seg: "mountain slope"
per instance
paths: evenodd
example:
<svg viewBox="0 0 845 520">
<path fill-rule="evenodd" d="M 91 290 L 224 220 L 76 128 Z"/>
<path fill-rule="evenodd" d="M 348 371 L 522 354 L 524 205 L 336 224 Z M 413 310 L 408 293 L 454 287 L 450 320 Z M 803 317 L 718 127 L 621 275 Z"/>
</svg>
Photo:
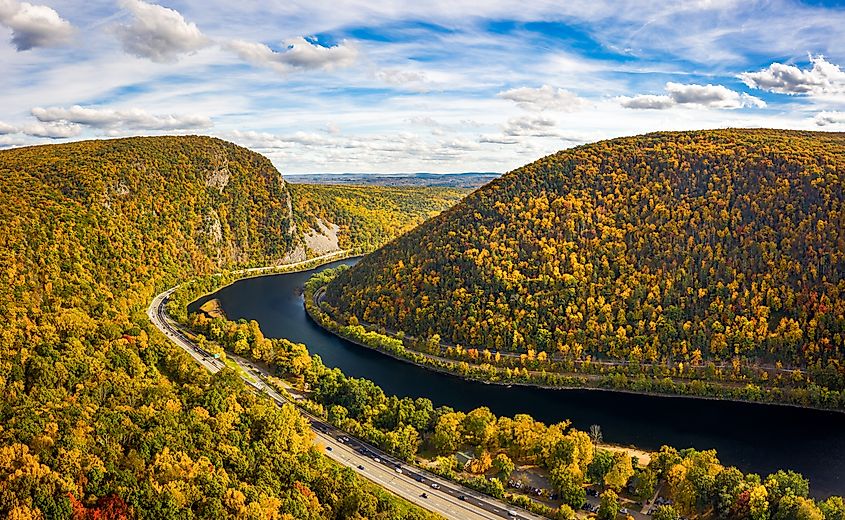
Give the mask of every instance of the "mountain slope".
<svg viewBox="0 0 845 520">
<path fill-rule="evenodd" d="M 377 326 L 422 338 L 439 335 L 445 342 L 471 348 L 554 355 L 559 359 L 584 360 L 588 356 L 614 360 L 694 365 L 713 360 L 739 371 L 746 364 L 775 364 L 811 368 L 820 383 L 840 389 L 845 383 L 843 364 L 845 329 L 845 280 L 845 207 L 842 202 L 845 173 L 845 134 L 764 130 L 717 130 L 696 132 L 662 133 L 606 141 L 563 151 L 511 172 L 473 193 L 456 206 L 372 254 L 329 285 L 324 299 L 338 313 Z"/>
<path fill-rule="evenodd" d="M 362 249 L 368 251 L 380 246 L 453 205 L 470 191 L 456 188 L 402 186 L 398 187 L 306 184 L 288 183 L 293 203 L 294 220 L 302 233 L 306 248 L 312 255 L 343 249 Z"/>
<path fill-rule="evenodd" d="M 0 518 L 114 518 L 277 517 L 284 511 L 298 518 L 354 517 L 393 518 L 417 513 L 327 461 L 312 445 L 309 427 L 292 407 L 278 407 L 249 393 L 231 372 L 210 376 L 154 329 L 143 312 L 153 295 L 169 284 L 218 269 L 279 262 L 297 243 L 289 196 L 281 176 L 266 158 L 232 144 L 207 137 L 157 137 L 71 143 L 0 151 L 0 313 L 4 318 L 0 344 Z"/>
</svg>

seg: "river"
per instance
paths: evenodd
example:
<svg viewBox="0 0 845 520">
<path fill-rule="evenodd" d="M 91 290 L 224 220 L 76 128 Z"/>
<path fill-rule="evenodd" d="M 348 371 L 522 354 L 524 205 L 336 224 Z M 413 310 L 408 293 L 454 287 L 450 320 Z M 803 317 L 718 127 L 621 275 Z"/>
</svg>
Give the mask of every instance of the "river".
<svg viewBox="0 0 845 520">
<path fill-rule="evenodd" d="M 428 398 L 436 405 L 447 405 L 464 412 L 485 405 L 498 415 L 528 414 L 547 423 L 570 419 L 575 427 L 586 431 L 592 423 L 600 425 L 606 442 L 655 450 L 665 443 L 677 448 L 716 449 L 722 462 L 764 476 L 777 469 L 793 469 L 811 480 L 811 495 L 822 499 L 832 494 L 845 495 L 845 414 L 792 407 L 675 397 L 649 396 L 607 391 L 583 390 L 554 390 L 515 386 L 507 387 L 466 380 L 415 366 L 340 339 L 317 326 L 305 313 L 301 292 L 303 284 L 313 272 L 342 264 L 354 264 L 357 259 L 332 262 L 313 271 L 268 276 L 241 280 L 188 306 L 192 312 L 208 299 L 216 297 L 229 318 L 256 320 L 267 337 L 279 337 L 306 344 L 310 352 L 319 355 L 327 366 L 340 368 L 346 375 L 371 379 L 388 394 Z"/>
</svg>

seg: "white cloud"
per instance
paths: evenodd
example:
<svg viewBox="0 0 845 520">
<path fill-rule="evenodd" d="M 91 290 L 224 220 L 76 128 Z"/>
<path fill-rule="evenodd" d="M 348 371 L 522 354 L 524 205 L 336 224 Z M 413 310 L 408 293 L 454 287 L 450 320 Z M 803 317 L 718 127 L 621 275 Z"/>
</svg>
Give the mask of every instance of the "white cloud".
<svg viewBox="0 0 845 520">
<path fill-rule="evenodd" d="M 75 105 L 69 108 L 59 107 L 34 107 L 31 112 L 40 122 L 61 122 L 82 125 L 94 128 L 105 129 L 152 130 L 174 130 L 200 128 L 207 128 L 213 125 L 211 120 L 205 116 L 188 114 L 176 115 L 172 114 L 164 115 L 155 115 L 139 109 L 118 110 L 86 107 Z"/>
<path fill-rule="evenodd" d="M 425 73 L 411 70 L 395 69 L 382 69 L 375 74 L 377 78 L 387 83 L 395 85 L 402 85 L 416 83 L 425 83 L 430 81 Z"/>
<path fill-rule="evenodd" d="M 133 17 L 132 24 L 118 27 L 118 35 L 126 52 L 136 56 L 149 59 L 155 62 L 173 62 L 181 55 L 194 52 L 208 45 L 209 41 L 199 29 L 195 23 L 187 22 L 179 12 L 159 5 L 147 3 L 141 0 L 122 0 L 121 4 L 130 11 Z"/>
<path fill-rule="evenodd" d="M 540 116 L 524 116 L 509 119 L 503 130 L 504 135 L 513 137 L 520 136 L 543 137 L 556 137 L 560 134 L 554 130 L 556 124 L 554 120 Z"/>
<path fill-rule="evenodd" d="M 25 2 L 18 2 L 14 0 L 0 0 L 0 24 L 5 26 L 12 30 L 12 43 L 19 52 L 37 47 L 55 46 L 67 42 L 70 38 L 74 31 L 73 26 L 53 9 L 44 5 L 35 5 Z"/>
<path fill-rule="evenodd" d="M 0 121 L 0 135 L 2 135 L 13 134 L 18 132 L 17 128 L 13 126 Z"/>
<path fill-rule="evenodd" d="M 485 144 L 489 144 L 510 145 L 519 144 L 520 140 L 514 137 L 509 137 L 501 135 L 481 135 L 479 138 L 479 142 Z"/>
<path fill-rule="evenodd" d="M 642 94 L 631 97 L 623 97 L 619 98 L 621 104 L 624 108 L 637 109 L 653 109 L 658 110 L 667 109 L 675 106 L 676 102 L 668 95 L 662 95 Z"/>
<path fill-rule="evenodd" d="M 619 102 L 622 107 L 633 109 L 652 109 L 661 110 L 683 105 L 706 108 L 729 109 L 735 109 L 747 107 L 762 108 L 766 106 L 764 101 L 756 97 L 734 91 L 722 85 L 716 85 L 682 84 L 668 81 L 665 88 L 666 94 L 660 95 L 644 94 L 631 97 L 619 97 Z"/>
<path fill-rule="evenodd" d="M 740 79 L 750 87 L 772 92 L 793 95 L 801 95 L 820 96 L 845 94 L 845 72 L 839 66 L 829 62 L 822 56 L 810 57 L 812 65 L 812 69 L 801 69 L 793 65 L 778 63 L 773 63 L 766 68 L 756 72 L 746 72 L 739 75 Z"/>
<path fill-rule="evenodd" d="M 350 66 L 356 61 L 358 54 L 357 48 L 352 44 L 346 41 L 341 41 L 338 45 L 327 47 L 310 42 L 303 37 L 297 37 L 283 41 L 286 50 L 276 52 L 263 43 L 235 40 L 228 42 L 227 47 L 243 59 L 253 64 L 272 68 L 280 72 L 285 73 L 298 69 L 303 70 L 319 69 L 330 70 Z"/>
<path fill-rule="evenodd" d="M 519 107 L 529 110 L 545 111 L 543 110 L 574 111 L 588 104 L 587 102 L 573 93 L 561 88 L 556 89 L 549 85 L 544 85 L 538 88 L 525 87 L 515 88 L 498 93 L 497 97 L 515 102 Z"/>
<path fill-rule="evenodd" d="M 840 125 L 845 125 L 845 112 L 837 111 L 824 111 L 817 114 L 816 115 L 813 120 L 817 126 Z"/>
<path fill-rule="evenodd" d="M 79 125 L 63 123 L 33 123 L 25 125 L 19 129 L 19 132 L 34 137 L 57 139 L 66 138 L 78 136 L 82 130 Z"/>
</svg>

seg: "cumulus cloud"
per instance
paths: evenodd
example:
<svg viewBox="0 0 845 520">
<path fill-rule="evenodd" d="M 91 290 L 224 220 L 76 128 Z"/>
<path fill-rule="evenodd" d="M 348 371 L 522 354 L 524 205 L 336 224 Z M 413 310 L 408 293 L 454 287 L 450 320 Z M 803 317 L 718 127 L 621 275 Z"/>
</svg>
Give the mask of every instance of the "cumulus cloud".
<svg viewBox="0 0 845 520">
<path fill-rule="evenodd" d="M 121 4 L 131 13 L 133 18 L 131 24 L 120 26 L 118 30 L 118 37 L 122 42 L 124 50 L 130 54 L 157 62 L 173 62 L 181 55 L 194 52 L 208 45 L 209 41 L 194 23 L 186 21 L 179 12 L 159 5 L 147 3 L 141 0 L 122 0 Z"/>
<path fill-rule="evenodd" d="M 66 20 L 60 17 L 56 11 L 46 5 L 35 5 L 25 2 L 18 2 L 14 0 L 0 0 L 0 24 L 5 26 L 12 30 L 12 43 L 18 51 L 23 51 L 38 47 L 57 46 L 69 40 L 74 31 L 73 26 Z"/>
<path fill-rule="evenodd" d="M 773 63 L 768 67 L 756 72 L 745 72 L 738 76 L 749 87 L 782 94 L 820 96 L 845 94 L 845 72 L 839 66 L 829 62 L 822 56 L 811 57 L 810 60 L 812 64 L 812 69 L 801 69 L 797 66 L 778 63 Z"/>
<path fill-rule="evenodd" d="M 538 88 L 523 87 L 515 88 L 498 93 L 497 97 L 515 102 L 520 107 L 529 110 L 541 111 L 546 110 L 571 111 L 577 110 L 587 104 L 587 102 L 573 93 L 560 88 L 556 89 L 549 85 L 544 85 Z"/>
<path fill-rule="evenodd" d="M 669 95 L 662 95 L 642 94 L 631 97 L 620 97 L 620 103 L 624 108 L 637 109 L 651 109 L 658 110 L 671 108 L 677 104 Z"/>
<path fill-rule="evenodd" d="M 78 136 L 81 132 L 82 128 L 78 125 L 62 122 L 58 123 L 34 123 L 25 125 L 19 129 L 19 132 L 30 136 L 43 138 L 58 139 Z"/>
<path fill-rule="evenodd" d="M 0 135 L 4 135 L 16 133 L 19 132 L 17 128 L 13 126 L 0 121 Z"/>
<path fill-rule="evenodd" d="M 174 130 L 198 128 L 207 128 L 213 125 L 211 121 L 207 116 L 189 114 L 173 115 L 155 115 L 139 109 L 118 110 L 84 107 L 75 105 L 69 108 L 61 107 L 34 107 L 31 112 L 40 122 L 56 122 L 87 126 L 102 129 L 157 130 Z"/>
<path fill-rule="evenodd" d="M 716 85 L 682 84 L 668 81 L 665 88 L 666 94 L 659 95 L 645 94 L 629 97 L 619 97 L 619 102 L 622 107 L 632 109 L 646 109 L 661 110 L 683 105 L 707 108 L 730 109 L 735 109 L 747 107 L 762 108 L 766 106 L 763 100 L 747 94 L 734 91 L 722 85 Z"/>
<path fill-rule="evenodd" d="M 14 134 L 21 134 L 33 137 L 56 139 L 78 136 L 81 132 L 81 128 L 77 125 L 68 122 L 46 123 L 41 122 L 28 124 L 21 126 L 14 126 L 0 121 L 0 136 L 3 136 L 3 144 L 8 145 L 23 144 L 23 141 L 9 137 Z"/>
<path fill-rule="evenodd" d="M 845 125 L 845 112 L 835 111 L 823 111 L 816 115 L 813 120 L 817 126 L 837 125 L 841 124 Z"/>
<path fill-rule="evenodd" d="M 554 130 L 556 125 L 555 121 L 541 116 L 523 116 L 509 119 L 503 130 L 504 135 L 514 137 L 519 136 L 542 137 L 556 137 L 560 134 Z"/>
<path fill-rule="evenodd" d="M 275 51 L 263 43 L 235 40 L 228 42 L 227 47 L 243 59 L 256 65 L 270 67 L 280 72 L 285 73 L 295 70 L 307 70 L 320 69 L 329 70 L 349 66 L 356 61 L 358 54 L 357 48 L 345 40 L 335 46 L 327 47 L 309 41 L 303 37 L 297 37 L 283 41 L 285 49 L 281 51 Z"/>
</svg>

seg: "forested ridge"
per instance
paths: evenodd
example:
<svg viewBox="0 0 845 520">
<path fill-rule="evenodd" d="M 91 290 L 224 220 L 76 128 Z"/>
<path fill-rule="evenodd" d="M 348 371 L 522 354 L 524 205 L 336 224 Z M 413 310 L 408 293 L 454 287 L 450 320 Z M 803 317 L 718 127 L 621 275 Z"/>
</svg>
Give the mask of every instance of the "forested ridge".
<svg viewBox="0 0 845 520">
<path fill-rule="evenodd" d="M 419 187 L 407 186 L 399 187 L 305 184 L 288 183 L 293 205 L 294 219 L 299 229 L 320 229 L 320 223 L 338 225 L 337 235 L 339 249 L 359 249 L 369 251 L 410 230 L 427 219 L 452 206 L 468 193 L 468 189 L 443 187 Z"/>
<path fill-rule="evenodd" d="M 756 383 L 771 376 L 784 384 L 806 384 L 807 377 L 820 386 L 839 390 L 845 386 L 845 366 L 842 361 L 845 335 L 845 280 L 845 208 L 842 201 L 845 172 L 845 134 L 772 130 L 717 130 L 709 131 L 658 133 L 600 142 L 562 151 L 509 173 L 468 196 L 456 206 L 367 257 L 328 286 L 325 299 L 335 316 L 435 343 L 441 340 L 459 353 L 512 352 L 535 359 L 620 361 L 628 365 L 672 366 L 674 376 L 688 368 L 709 366 L 706 377 L 725 377 L 750 365 L 768 369 L 754 375 Z M 800 372 L 782 372 L 780 367 L 797 368 Z"/>
<path fill-rule="evenodd" d="M 211 376 L 154 329 L 144 312 L 155 292 L 195 274 L 282 261 L 297 244 L 289 194 L 279 173 L 266 158 L 230 143 L 206 137 L 157 137 L 71 143 L 0 151 L 0 274 L 0 314 L 4 319 L 0 339 L 0 518 L 390 518 L 426 516 L 329 461 L 312 444 L 310 429 L 295 409 L 255 397 L 230 370 Z"/>
</svg>

